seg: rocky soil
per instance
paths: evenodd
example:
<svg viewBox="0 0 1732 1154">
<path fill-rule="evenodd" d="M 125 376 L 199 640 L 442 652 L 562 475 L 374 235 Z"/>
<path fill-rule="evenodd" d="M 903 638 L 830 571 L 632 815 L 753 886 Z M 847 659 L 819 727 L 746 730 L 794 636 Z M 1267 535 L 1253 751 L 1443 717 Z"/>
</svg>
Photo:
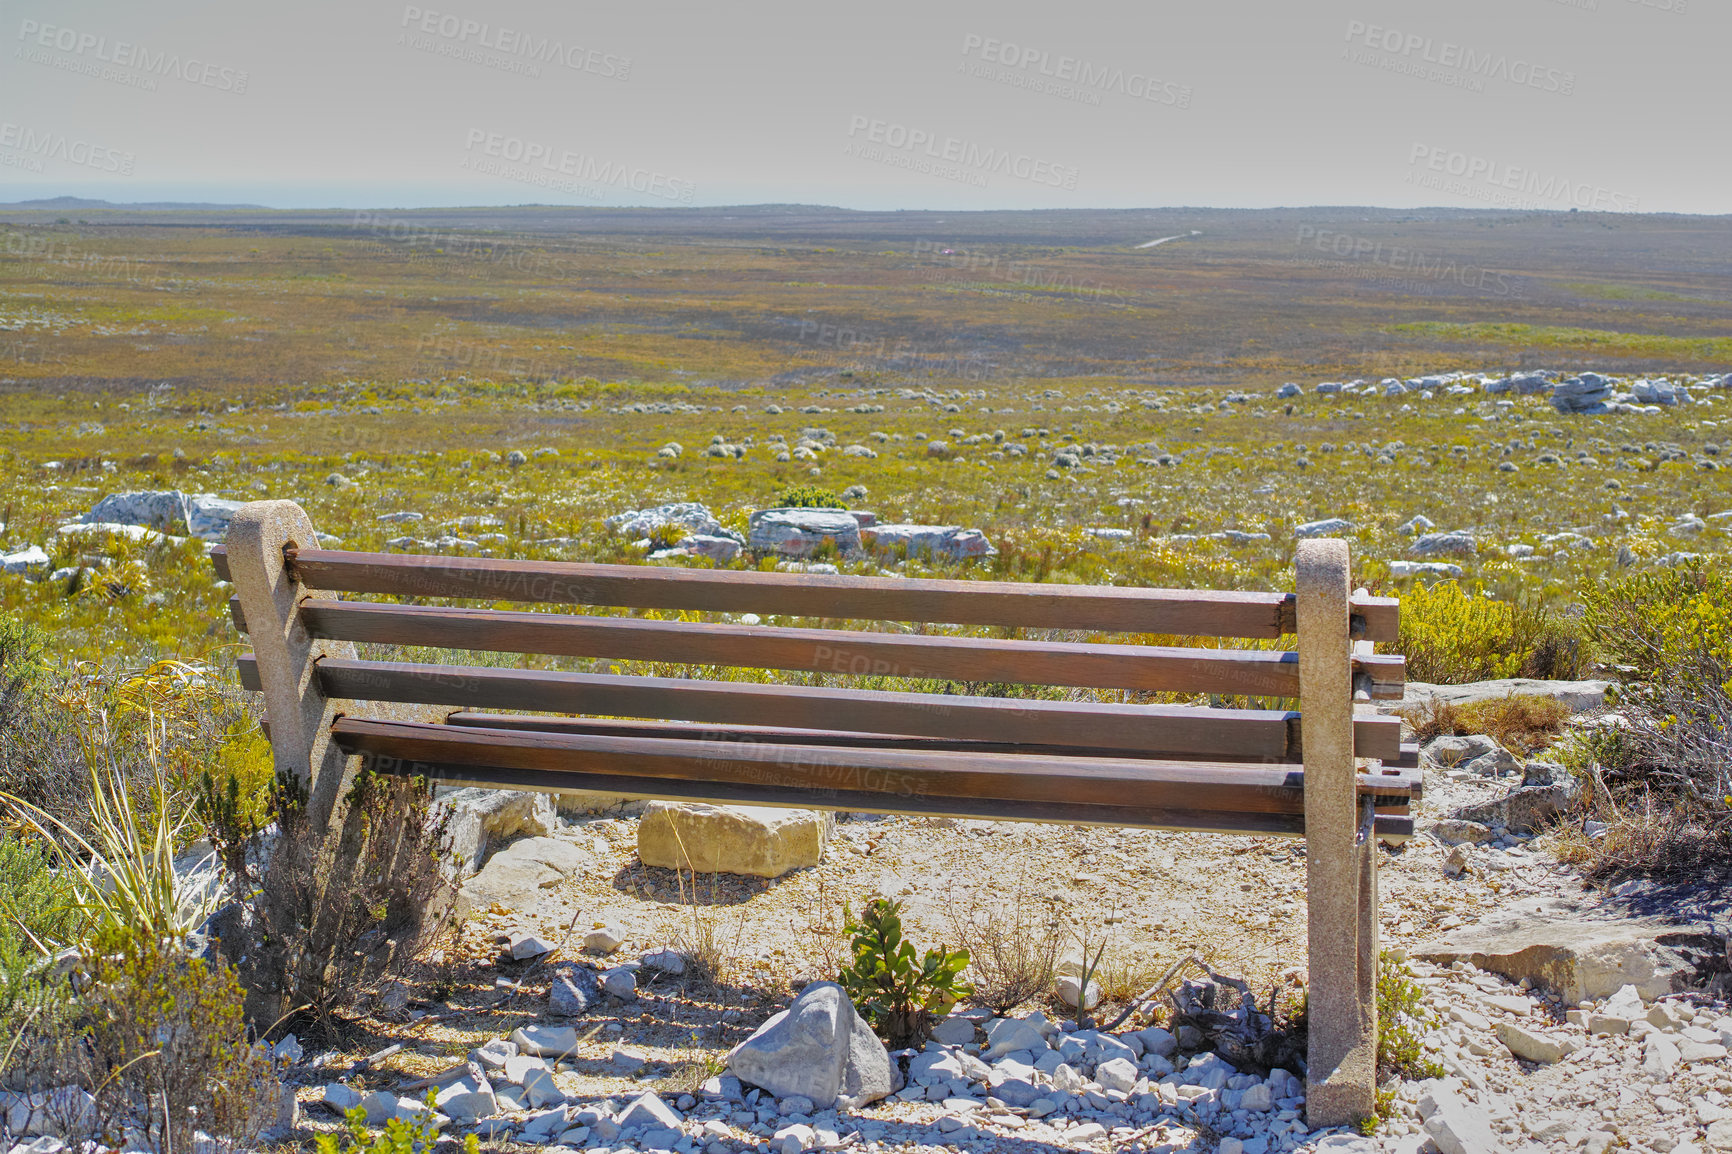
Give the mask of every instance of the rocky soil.
<svg viewBox="0 0 1732 1154">
<path fill-rule="evenodd" d="M 1460 840 L 1458 808 L 1531 790 L 1529 769 L 1500 750 L 1474 768 L 1475 742 L 1456 739 L 1428 762 L 1421 837 L 1381 851 L 1383 944 L 1408 960 L 1422 995 L 1416 1029 L 1444 1077 L 1399 1084 L 1390 1116 L 1374 1136 L 1306 1129 L 1301 1081 L 1234 1069 L 1213 1053 L 1186 1054 L 1165 1030 L 1136 1019 L 1111 1036 L 1077 1029 L 1056 1000 L 1007 1020 L 965 1008 L 919 1053 L 891 1054 L 896 1091 L 881 1101 L 843 1107 L 757 1091 L 728 1074 L 727 1055 L 812 980 L 834 975 L 843 906 L 878 892 L 904 900 L 908 934 L 919 945 L 957 942 L 955 913 L 1014 903 L 1055 910 L 1074 934 L 1108 942 L 1107 1001 L 1135 996 L 1174 960 L 1194 953 L 1259 994 L 1303 976 L 1305 930 L 1302 842 L 991 822 L 854 816 L 837 823 L 822 863 L 773 880 L 648 868 L 638 859 L 636 818 L 631 812 L 534 818 L 494 861 L 511 862 L 511 889 L 470 896 L 473 915 L 444 953 L 438 983 L 387 990 L 364 1034 L 296 1063 L 302 1133 L 334 1127 L 337 1108 L 363 1103 L 375 1117 L 412 1109 L 432 1077 L 452 1134 L 477 1129 L 491 1145 L 724 1151 L 813 1149 L 1144 1149 L 1256 1154 L 1302 1150 L 1509 1152 L 1625 1149 L 1680 1154 L 1732 1149 L 1732 1021 L 1723 974 L 1727 916 L 1711 894 L 1683 917 L 1653 886 L 1592 887 L 1551 853 L 1553 842 L 1488 825 Z M 391 1044 L 402 1048 L 357 1070 L 355 1062 Z M 714 976 L 687 962 L 694 952 L 712 959 Z"/>
</svg>

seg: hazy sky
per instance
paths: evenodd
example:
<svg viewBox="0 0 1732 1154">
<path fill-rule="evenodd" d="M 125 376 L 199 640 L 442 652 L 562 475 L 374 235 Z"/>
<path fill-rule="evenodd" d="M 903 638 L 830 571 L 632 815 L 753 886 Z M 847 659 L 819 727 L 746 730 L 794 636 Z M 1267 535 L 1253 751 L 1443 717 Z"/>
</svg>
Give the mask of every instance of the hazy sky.
<svg viewBox="0 0 1732 1154">
<path fill-rule="evenodd" d="M 691 205 L 797 202 L 873 209 L 1321 205 L 1328 204 L 1732 212 L 1725 46 L 1732 38 L 1732 0 L 1289 0 L 802 3 L 555 3 L 550 0 L 309 0 L 267 5 L 256 0 L 0 0 L 0 202 L 65 193 L 126 201 L 170 199 L 355 207 L 530 203 Z"/>
</svg>

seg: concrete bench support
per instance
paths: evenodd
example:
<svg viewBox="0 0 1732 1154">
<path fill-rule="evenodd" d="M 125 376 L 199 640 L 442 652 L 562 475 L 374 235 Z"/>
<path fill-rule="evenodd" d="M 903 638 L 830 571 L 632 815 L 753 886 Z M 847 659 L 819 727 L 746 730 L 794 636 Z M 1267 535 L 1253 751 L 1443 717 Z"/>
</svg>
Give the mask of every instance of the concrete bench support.
<svg viewBox="0 0 1732 1154">
<path fill-rule="evenodd" d="M 1343 1124 L 1372 1114 L 1375 1102 L 1377 1033 L 1375 987 L 1377 956 L 1375 841 L 1355 790 L 1354 720 L 1349 555 L 1344 540 L 1300 541 L 1297 562 L 1296 610 L 1304 741 L 1309 993 L 1308 1121 L 1313 1127 Z"/>
</svg>

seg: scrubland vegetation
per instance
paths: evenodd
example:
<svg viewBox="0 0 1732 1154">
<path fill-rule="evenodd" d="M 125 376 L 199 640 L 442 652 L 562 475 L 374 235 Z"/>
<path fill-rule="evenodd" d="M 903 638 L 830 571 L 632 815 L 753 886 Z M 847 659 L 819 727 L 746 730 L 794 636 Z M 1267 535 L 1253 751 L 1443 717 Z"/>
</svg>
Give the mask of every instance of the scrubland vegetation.
<svg viewBox="0 0 1732 1154">
<path fill-rule="evenodd" d="M 982 528 L 998 552 L 968 563 L 907 558 L 897 572 L 976 579 L 1251 589 L 1290 589 L 1296 526 L 1341 517 L 1364 585 L 1403 598 L 1402 651 L 1412 681 L 1611 677 L 1623 723 L 1570 732 L 1558 750 L 1588 786 L 1573 822 L 1606 821 L 1605 837 L 1565 847 L 1594 870 L 1672 869 L 1732 852 L 1732 584 L 1718 572 L 1732 540 L 1732 488 L 1722 476 L 1732 397 L 1719 392 L 1659 413 L 1563 417 L 1538 397 L 1316 395 L 1316 381 L 1472 369 L 1607 367 L 1680 374 L 1725 371 L 1727 302 L 1709 261 L 1639 277 L 1640 255 L 1688 230 L 1659 221 L 1645 242 L 1583 217 L 1549 264 L 1538 222 L 1463 213 L 1436 241 L 1472 255 L 1518 235 L 1530 294 L 1520 302 L 1365 286 L 1351 267 L 1294 269 L 1290 225 L 1250 220 L 1252 243 L 1207 237 L 1166 266 L 1058 238 L 968 242 L 1066 273 L 1035 287 L 912 249 L 908 238 L 704 235 L 668 242 L 611 231 L 466 238 L 446 221 L 424 243 L 335 220 L 166 228 L 42 221 L 0 230 L 0 554 L 41 544 L 49 564 L 0 578 L 0 1078 L 23 1088 L 52 1068 L 96 1095 L 89 1127 L 155 1128 L 185 1146 L 189 1114 L 242 1140 L 261 1128 L 271 1057 L 250 1042 L 285 1023 L 340 1031 L 345 1001 L 410 966 L 437 930 L 438 846 L 420 785 L 362 784 L 358 885 L 340 910 L 320 905 L 315 845 L 232 671 L 241 641 L 202 542 L 172 532 L 132 538 L 59 531 L 108 493 L 144 488 L 299 501 L 334 549 L 383 550 L 405 536 L 457 553 L 641 563 L 642 547 L 604 529 L 605 516 L 669 501 L 701 501 L 736 531 L 757 507 L 841 503 L 893 520 Z M 190 848 L 213 857 L 270 950 L 185 962 L 183 946 L 213 906 L 164 864 Z M 993 1004 L 1013 1004 L 1050 978 L 1056 946 L 1044 921 L 977 934 L 975 988 Z M 1422 733 L 1489 732 L 1520 754 L 1539 752 L 1564 729 L 1556 710 L 1516 701 L 1415 715 Z M 1457 577 L 1397 577 L 1391 563 L 1412 558 L 1414 516 L 1472 534 Z M 964 986 L 942 956 L 943 982 L 873 974 L 904 1037 Z M 586 668 L 672 674 L 701 671 L 605 661 Z M 843 572 L 879 573 L 887 559 L 838 559 Z M 254 851 L 272 826 L 276 847 L 268 865 Z"/>
</svg>

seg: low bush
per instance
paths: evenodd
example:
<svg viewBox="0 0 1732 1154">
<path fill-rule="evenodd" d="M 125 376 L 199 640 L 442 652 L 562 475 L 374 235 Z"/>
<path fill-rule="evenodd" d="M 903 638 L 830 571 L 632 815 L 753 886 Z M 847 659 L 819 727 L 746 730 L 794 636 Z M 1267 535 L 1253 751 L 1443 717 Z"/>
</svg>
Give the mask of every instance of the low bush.
<svg viewBox="0 0 1732 1154">
<path fill-rule="evenodd" d="M 1572 766 L 1588 781 L 1587 807 L 1608 826 L 1600 838 L 1575 841 L 1567 851 L 1596 872 L 1631 870 L 1666 872 L 1700 868 L 1707 860 L 1732 861 L 1732 580 L 1712 569 L 1684 568 L 1641 574 L 1590 591 L 1587 601 L 1586 627 L 1620 674 L 1620 711 L 1626 724 L 1589 731 L 1576 743 Z"/>
<path fill-rule="evenodd" d="M 971 960 L 967 950 L 930 950 L 918 958 L 914 946 L 902 937 L 899 902 L 877 897 L 869 902 L 858 921 L 846 915 L 846 929 L 852 936 L 850 960 L 838 979 L 859 1011 L 892 1048 L 923 1045 L 935 1021 L 945 1015 L 972 987 L 960 976 Z"/>
<path fill-rule="evenodd" d="M 364 1111 L 357 1107 L 346 1112 L 346 1142 L 334 1135 L 322 1134 L 315 1139 L 317 1154 L 430 1154 L 439 1144 L 438 1126 L 433 1120 L 434 1093 L 430 1090 L 426 1102 L 429 1108 L 425 1120 L 416 1122 L 392 1118 L 377 1135 L 370 1132 L 367 1126 Z M 462 1141 L 462 1154 L 479 1154 L 479 1138 L 475 1133 L 468 1133 Z"/>
<path fill-rule="evenodd" d="M 376 774 L 364 767 L 356 774 L 344 804 L 328 830 L 310 821 L 306 791 L 297 779 L 280 775 L 271 794 L 269 840 L 260 832 L 217 845 L 224 861 L 240 864 L 231 881 L 242 901 L 224 910 L 213 928 L 246 987 L 248 1016 L 261 1032 L 293 1015 L 302 1030 L 336 1031 L 334 1012 L 365 1001 L 369 989 L 385 978 L 410 972 L 425 945 L 446 923 L 455 887 L 444 818 L 433 810 L 431 785 L 427 780 Z"/>
<path fill-rule="evenodd" d="M 1429 587 L 1417 583 L 1402 595 L 1398 641 L 1380 646 L 1381 651 L 1406 655 L 1408 679 L 1442 685 L 1516 677 L 1580 679 L 1592 669 L 1579 624 L 1536 601 L 1514 602 L 1493 599 L 1465 590 L 1455 582 L 1441 582 Z"/>
<path fill-rule="evenodd" d="M 1423 990 L 1414 982 L 1411 968 L 1386 950 L 1379 956 L 1376 985 L 1377 1007 L 1377 1078 L 1380 1086 L 1376 1098 L 1376 1114 L 1362 1123 L 1361 1130 L 1366 1133 L 1374 1131 L 1380 1121 L 1390 1115 L 1394 1107 L 1396 1080 L 1439 1078 L 1446 1072 L 1437 1061 L 1426 1054 L 1420 1037 L 1428 1016 L 1421 1005 Z"/>
<path fill-rule="evenodd" d="M 847 509 L 848 505 L 840 495 L 826 488 L 813 485 L 798 485 L 785 490 L 778 500 L 777 507 L 788 508 L 808 508 Z"/>
<path fill-rule="evenodd" d="M 1002 1015 L 1051 991 L 1065 934 L 1054 904 L 1041 906 L 1020 893 L 1007 899 L 994 894 L 965 896 L 951 895 L 946 904 L 946 915 L 955 936 L 969 956 L 968 972 L 973 990 L 971 1000 Z"/>
<path fill-rule="evenodd" d="M 1518 757 L 1529 757 L 1553 743 L 1562 732 L 1571 714 L 1569 708 L 1556 698 L 1524 694 L 1512 694 L 1504 697 L 1456 705 L 1434 697 L 1398 711 L 1412 726 L 1414 740 L 1424 742 L 1439 736 L 1479 734 L 1490 736 Z"/>
</svg>

